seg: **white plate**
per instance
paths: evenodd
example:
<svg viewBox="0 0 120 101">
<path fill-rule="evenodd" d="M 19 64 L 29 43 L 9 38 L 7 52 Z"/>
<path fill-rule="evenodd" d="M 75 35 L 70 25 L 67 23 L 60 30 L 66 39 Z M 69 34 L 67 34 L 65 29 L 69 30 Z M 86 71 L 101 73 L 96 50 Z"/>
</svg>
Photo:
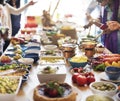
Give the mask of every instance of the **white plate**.
<svg viewBox="0 0 120 101">
<path fill-rule="evenodd" d="M 116 80 L 110 80 L 105 73 L 106 72 L 103 72 L 99 75 L 100 79 L 100 80 L 105 81 L 116 83 L 120 83 L 120 79 Z"/>
<path fill-rule="evenodd" d="M 77 96 L 76 101 L 81 101 L 82 95 L 81 97 L 82 93 L 79 89 L 78 89 L 75 87 L 73 87 L 73 89 L 77 94 Z M 27 101 L 34 101 L 33 98 L 34 87 L 29 93 L 28 91 L 29 95 L 28 93 L 29 96 L 27 96 L 29 100 Z"/>
<path fill-rule="evenodd" d="M 53 50 L 57 49 L 57 46 L 55 45 L 46 45 L 43 47 L 47 50 Z"/>
</svg>

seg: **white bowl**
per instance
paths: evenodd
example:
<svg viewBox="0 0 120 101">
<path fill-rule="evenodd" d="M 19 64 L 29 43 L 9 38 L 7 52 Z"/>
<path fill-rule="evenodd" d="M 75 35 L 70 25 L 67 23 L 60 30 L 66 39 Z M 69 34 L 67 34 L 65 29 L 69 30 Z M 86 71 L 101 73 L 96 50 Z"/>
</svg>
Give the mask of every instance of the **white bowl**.
<svg viewBox="0 0 120 101">
<path fill-rule="evenodd" d="M 34 61 L 34 59 L 30 58 L 20 58 L 18 61 L 21 63 L 25 64 L 32 65 Z"/>
<path fill-rule="evenodd" d="M 91 95 L 87 97 L 85 101 L 113 101 L 115 100 L 110 97 L 105 95 L 101 95 L 95 94 L 93 95 Z"/>
<path fill-rule="evenodd" d="M 12 93 L 11 94 L 7 93 L 3 94 L 4 93 L 0 93 L 0 101 L 14 101 L 14 100 L 18 93 L 22 82 L 22 77 L 20 76 L 0 76 L 0 78 L 3 78 L 4 80 L 5 81 L 5 79 L 6 77 L 8 81 L 9 78 L 10 81 L 17 80 L 18 80 L 17 84 L 18 82 L 16 90 Z M 6 83 L 4 81 L 4 84 Z M 8 85 L 7 82 L 6 85 Z M 9 88 L 8 86 L 7 90 Z M 2 80 L 1 79 L 1 81 L 2 81 Z"/>
<path fill-rule="evenodd" d="M 116 93 L 118 89 L 118 86 L 115 84 L 111 82 L 100 81 L 98 82 L 92 82 L 89 86 L 92 91 L 94 94 L 98 94 L 110 96 L 114 96 Z M 109 91 L 108 89 L 109 87 Z M 114 88 L 114 89 L 113 90 L 113 88 Z"/>
<path fill-rule="evenodd" d="M 36 49 L 28 49 L 30 50 L 25 50 L 26 55 L 28 53 L 35 53 L 39 54 L 40 50 Z"/>
<path fill-rule="evenodd" d="M 120 90 L 116 95 L 117 100 L 120 101 Z"/>
<path fill-rule="evenodd" d="M 36 46 L 40 46 L 40 44 L 38 43 L 31 42 L 25 45 L 27 47 Z"/>
<path fill-rule="evenodd" d="M 43 83 L 51 81 L 55 81 L 64 82 L 66 77 L 66 67 L 63 65 L 46 65 L 42 66 L 39 67 L 39 65 L 37 69 L 38 69 L 37 72 L 38 70 L 37 76 L 40 83 Z M 48 66 L 52 67 L 52 70 L 55 69 L 54 72 L 48 73 L 44 73 L 42 72 L 44 68 L 46 68 Z M 56 69 L 57 67 L 57 71 Z"/>
<path fill-rule="evenodd" d="M 57 46 L 55 45 L 44 45 L 44 48 L 47 50 L 53 50 L 57 49 Z"/>
</svg>

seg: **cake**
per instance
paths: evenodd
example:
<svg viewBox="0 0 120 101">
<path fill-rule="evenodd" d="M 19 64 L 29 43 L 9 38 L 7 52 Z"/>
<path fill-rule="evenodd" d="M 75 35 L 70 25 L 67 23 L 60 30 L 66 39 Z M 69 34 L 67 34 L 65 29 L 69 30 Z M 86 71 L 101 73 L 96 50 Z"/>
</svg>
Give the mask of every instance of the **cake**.
<svg viewBox="0 0 120 101">
<path fill-rule="evenodd" d="M 66 83 L 51 82 L 47 82 L 49 83 L 46 83 L 39 85 L 36 87 L 35 86 L 33 97 L 34 101 L 76 101 L 76 99 L 77 93 L 75 93 L 70 85 Z"/>
</svg>

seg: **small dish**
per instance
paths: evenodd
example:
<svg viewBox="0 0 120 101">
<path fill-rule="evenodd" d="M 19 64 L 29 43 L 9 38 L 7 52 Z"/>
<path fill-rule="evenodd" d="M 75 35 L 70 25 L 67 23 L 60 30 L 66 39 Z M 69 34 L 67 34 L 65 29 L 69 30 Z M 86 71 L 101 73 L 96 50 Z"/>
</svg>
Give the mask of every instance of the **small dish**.
<svg viewBox="0 0 120 101">
<path fill-rule="evenodd" d="M 118 80 L 116 79 L 120 78 L 120 68 L 119 68 L 115 66 L 108 66 L 105 68 L 105 72 L 109 79 L 112 80 Z"/>
<path fill-rule="evenodd" d="M 27 54 L 30 53 L 34 53 L 39 54 L 40 50 L 36 49 L 29 49 L 25 50 L 26 55 Z"/>
<path fill-rule="evenodd" d="M 98 81 L 94 82 L 92 82 L 89 86 L 91 91 L 95 94 L 106 95 L 111 97 L 115 95 L 118 89 L 118 88 L 117 84 L 111 82 L 103 81 L 96 82 Z"/>
<path fill-rule="evenodd" d="M 34 61 L 34 59 L 30 58 L 21 58 L 17 61 L 24 64 L 32 65 Z"/>
<path fill-rule="evenodd" d="M 120 93 L 119 91 L 116 95 L 117 100 L 120 101 Z"/>
<path fill-rule="evenodd" d="M 40 46 L 30 46 L 29 48 L 28 46 L 26 50 L 33 49 L 40 50 Z"/>
<path fill-rule="evenodd" d="M 120 78 L 116 80 L 110 80 L 106 74 L 107 73 L 104 72 L 100 73 L 99 77 L 101 81 L 106 81 L 116 83 L 120 83 Z"/>
<path fill-rule="evenodd" d="M 5 54 L 7 56 L 14 57 L 16 55 L 14 54 L 7 54 L 9 53 Z"/>
<path fill-rule="evenodd" d="M 66 77 L 66 67 L 63 65 L 46 65 L 48 66 L 44 65 L 42 66 L 38 66 L 37 69 L 38 73 L 37 71 L 37 76 L 40 83 L 42 83 L 50 81 L 55 81 L 64 82 Z M 50 69 L 48 74 L 48 70 L 47 73 L 45 72 L 46 70 L 44 72 L 44 69 L 47 67 L 51 67 L 51 71 Z"/>
<path fill-rule="evenodd" d="M 31 42 L 25 45 L 26 47 L 35 46 L 41 46 L 39 44 L 34 42 Z"/>
<path fill-rule="evenodd" d="M 44 45 L 44 48 L 47 50 L 53 50 L 57 49 L 57 46 L 55 45 Z"/>
<path fill-rule="evenodd" d="M 93 95 L 91 95 L 87 97 L 85 101 L 113 101 L 115 100 L 110 97 L 105 95 L 101 95 L 95 94 Z"/>
<path fill-rule="evenodd" d="M 62 51 L 56 51 L 52 50 L 48 50 L 46 51 L 40 51 L 40 56 L 63 56 Z"/>
<path fill-rule="evenodd" d="M 29 54 L 25 54 L 24 57 L 25 58 L 30 58 L 34 59 L 34 63 L 36 63 L 39 59 L 39 54 L 33 53 L 27 53 Z"/>
</svg>

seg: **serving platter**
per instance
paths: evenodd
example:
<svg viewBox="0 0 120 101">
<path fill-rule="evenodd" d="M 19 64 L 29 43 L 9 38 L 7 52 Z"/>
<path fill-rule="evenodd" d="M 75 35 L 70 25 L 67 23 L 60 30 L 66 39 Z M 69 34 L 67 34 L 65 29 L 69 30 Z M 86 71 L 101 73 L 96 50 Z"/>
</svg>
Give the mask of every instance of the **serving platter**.
<svg viewBox="0 0 120 101">
<path fill-rule="evenodd" d="M 48 57 L 41 57 L 39 61 L 39 64 L 43 65 L 50 64 L 60 64 L 61 65 L 66 64 L 65 58 L 61 56 L 56 57 L 58 56 L 54 57 L 50 56 Z"/>
<path fill-rule="evenodd" d="M 0 101 L 14 101 L 14 99 L 17 95 L 20 89 L 22 82 L 22 77 L 20 76 L 0 76 L 1 84 L 0 84 L 2 88 L 1 89 L 3 88 L 5 92 L 0 92 Z M 8 92 L 11 90 L 13 92 Z M 7 89 L 6 87 L 7 85 Z M 13 88 L 14 86 L 14 90 Z"/>
<path fill-rule="evenodd" d="M 76 101 L 81 101 L 82 96 L 82 92 L 78 89 L 76 87 L 72 87 L 74 92 L 78 93 L 77 94 Z M 33 98 L 33 96 L 34 88 L 32 89 L 28 92 L 29 94 L 28 93 L 29 96 L 27 96 L 28 100 L 29 101 L 34 101 Z M 31 95 L 32 96 L 30 96 L 30 95 Z"/>
<path fill-rule="evenodd" d="M 42 57 L 49 56 L 63 56 L 62 51 L 56 50 L 49 50 L 47 51 L 40 51 L 40 56 L 44 56 Z"/>
</svg>

